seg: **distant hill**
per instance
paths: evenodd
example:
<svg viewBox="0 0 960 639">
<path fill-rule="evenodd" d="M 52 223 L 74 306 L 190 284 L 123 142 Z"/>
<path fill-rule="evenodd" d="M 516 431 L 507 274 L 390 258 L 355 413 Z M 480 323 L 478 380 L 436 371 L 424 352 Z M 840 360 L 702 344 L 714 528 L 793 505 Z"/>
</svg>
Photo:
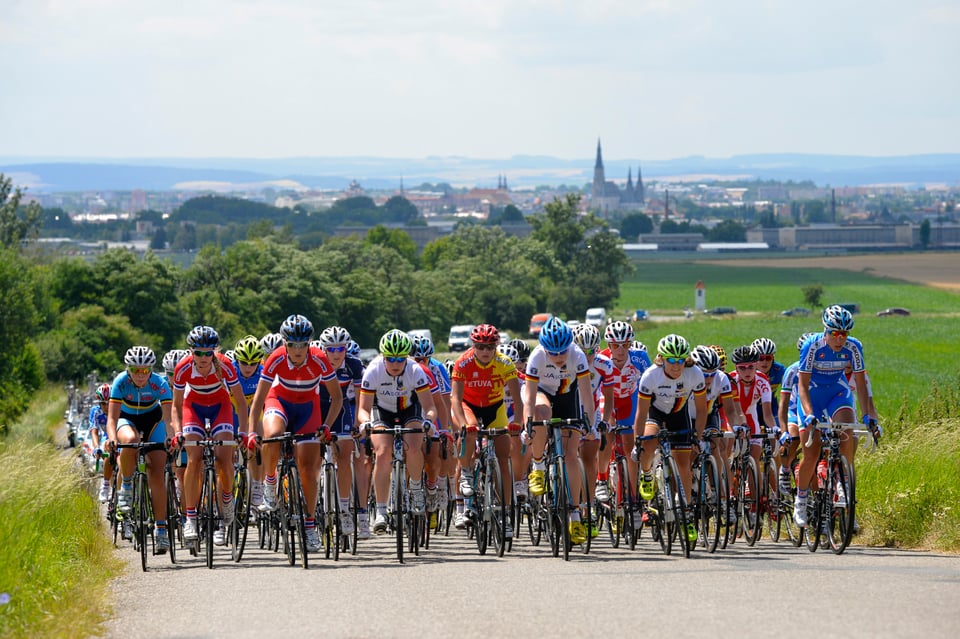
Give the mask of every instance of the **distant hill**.
<svg viewBox="0 0 960 639">
<path fill-rule="evenodd" d="M 313 189 L 343 189 L 355 178 L 367 189 L 398 188 L 401 180 L 408 189 L 424 182 L 486 187 L 495 186 L 500 175 L 506 176 L 510 187 L 586 183 L 592 180 L 594 158 L 566 159 L 544 156 L 521 155 L 498 160 L 452 156 L 419 158 L 321 157 L 266 159 L 244 158 L 137 158 L 108 160 L 92 158 L 0 158 L 0 172 L 12 177 L 15 183 L 35 191 L 174 190 L 188 183 L 224 183 L 242 188 L 289 181 Z M 689 176 L 693 179 L 748 177 L 784 181 L 811 180 L 822 186 L 849 186 L 885 183 L 923 184 L 932 183 L 960 184 L 960 154 L 937 154 L 885 157 L 790 154 L 753 154 L 726 158 L 688 157 L 669 160 L 605 159 L 606 179 L 624 182 L 630 169 L 635 179 L 639 166 L 645 180 L 668 177 Z"/>
</svg>

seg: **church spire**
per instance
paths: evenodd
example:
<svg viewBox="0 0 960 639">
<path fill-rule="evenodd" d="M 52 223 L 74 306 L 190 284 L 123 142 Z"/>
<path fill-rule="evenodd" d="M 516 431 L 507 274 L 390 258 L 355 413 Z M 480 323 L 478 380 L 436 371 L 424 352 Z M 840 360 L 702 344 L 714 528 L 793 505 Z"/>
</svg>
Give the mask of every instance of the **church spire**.
<svg viewBox="0 0 960 639">
<path fill-rule="evenodd" d="M 595 171 L 599 170 L 602 171 L 603 169 L 602 153 L 601 148 L 601 142 L 599 136 L 598 138 L 597 149 L 595 167 Z"/>
</svg>

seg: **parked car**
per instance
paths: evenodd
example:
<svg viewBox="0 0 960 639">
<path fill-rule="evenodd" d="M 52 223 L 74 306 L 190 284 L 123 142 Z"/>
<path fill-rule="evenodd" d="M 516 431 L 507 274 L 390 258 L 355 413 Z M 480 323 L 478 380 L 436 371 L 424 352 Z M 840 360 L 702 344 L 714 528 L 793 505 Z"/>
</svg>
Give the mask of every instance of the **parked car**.
<svg viewBox="0 0 960 639">
<path fill-rule="evenodd" d="M 499 330 L 499 344 L 506 344 L 510 342 L 511 336 L 509 332 L 505 330 Z"/>
<path fill-rule="evenodd" d="M 647 311 L 642 309 L 638 309 L 634 311 L 632 321 L 644 321 L 649 319 L 649 315 Z"/>
<path fill-rule="evenodd" d="M 585 323 L 598 327 L 598 328 L 603 327 L 606 323 L 607 318 L 605 309 L 601 307 L 587 309 L 585 316 Z"/>
<path fill-rule="evenodd" d="M 781 314 L 783 316 L 791 317 L 795 316 L 802 317 L 808 316 L 811 312 L 811 310 L 807 308 L 803 307 L 794 307 L 794 308 L 782 311 Z"/>
<path fill-rule="evenodd" d="M 448 339 L 448 346 L 451 351 L 463 351 L 470 347 L 470 335 L 475 325 L 457 325 L 451 327 Z"/>
<path fill-rule="evenodd" d="M 892 307 L 880 311 L 875 314 L 879 317 L 898 315 L 901 316 L 907 316 L 912 315 L 908 309 L 900 307 Z"/>
<path fill-rule="evenodd" d="M 566 321 L 566 324 L 571 328 L 573 328 L 582 323 L 577 319 L 571 319 Z"/>
<path fill-rule="evenodd" d="M 430 329 L 415 329 L 407 331 L 407 334 L 412 338 L 419 336 L 425 337 L 430 340 L 431 343 L 433 343 L 432 333 Z"/>
<path fill-rule="evenodd" d="M 736 314 L 737 312 L 735 308 L 722 306 L 704 310 L 705 314 L 715 315 Z"/>
<path fill-rule="evenodd" d="M 543 325 L 551 315 L 550 313 L 536 313 L 531 318 L 529 328 L 529 336 L 532 338 L 537 338 Z"/>
</svg>

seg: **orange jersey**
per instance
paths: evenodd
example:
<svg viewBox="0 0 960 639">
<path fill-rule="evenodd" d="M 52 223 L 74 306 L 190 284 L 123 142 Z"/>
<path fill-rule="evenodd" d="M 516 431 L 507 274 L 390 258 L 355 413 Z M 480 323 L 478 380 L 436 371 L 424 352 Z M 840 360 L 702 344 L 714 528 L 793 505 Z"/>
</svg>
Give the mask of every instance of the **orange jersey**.
<svg viewBox="0 0 960 639">
<path fill-rule="evenodd" d="M 510 359 L 498 352 L 487 366 L 481 366 L 475 357 L 474 351 L 471 347 L 461 355 L 455 362 L 451 376 L 452 382 L 461 381 L 464 385 L 463 400 L 472 406 L 484 407 L 492 405 L 504 400 L 504 388 L 507 382 L 518 377 L 515 366 Z"/>
</svg>

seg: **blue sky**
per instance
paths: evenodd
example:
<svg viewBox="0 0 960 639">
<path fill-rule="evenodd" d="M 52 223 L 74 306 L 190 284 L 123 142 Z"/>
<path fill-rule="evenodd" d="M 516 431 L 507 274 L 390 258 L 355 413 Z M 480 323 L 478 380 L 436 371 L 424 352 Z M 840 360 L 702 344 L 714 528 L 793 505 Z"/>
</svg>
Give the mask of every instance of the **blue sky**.
<svg viewBox="0 0 960 639">
<path fill-rule="evenodd" d="M 873 155 L 960 152 L 960 4 L 956 0 L 870 1 L 609 0 L 571 1 L 523 0 L 355 0 L 348 2 L 285 0 L 0 0 L 1 156 L 66 157 L 138 157 L 459 156 L 501 158 L 519 154 L 591 158 L 598 136 L 603 138 L 605 158 L 669 159 L 693 155 L 721 157 L 747 153 L 786 152 Z"/>
</svg>

